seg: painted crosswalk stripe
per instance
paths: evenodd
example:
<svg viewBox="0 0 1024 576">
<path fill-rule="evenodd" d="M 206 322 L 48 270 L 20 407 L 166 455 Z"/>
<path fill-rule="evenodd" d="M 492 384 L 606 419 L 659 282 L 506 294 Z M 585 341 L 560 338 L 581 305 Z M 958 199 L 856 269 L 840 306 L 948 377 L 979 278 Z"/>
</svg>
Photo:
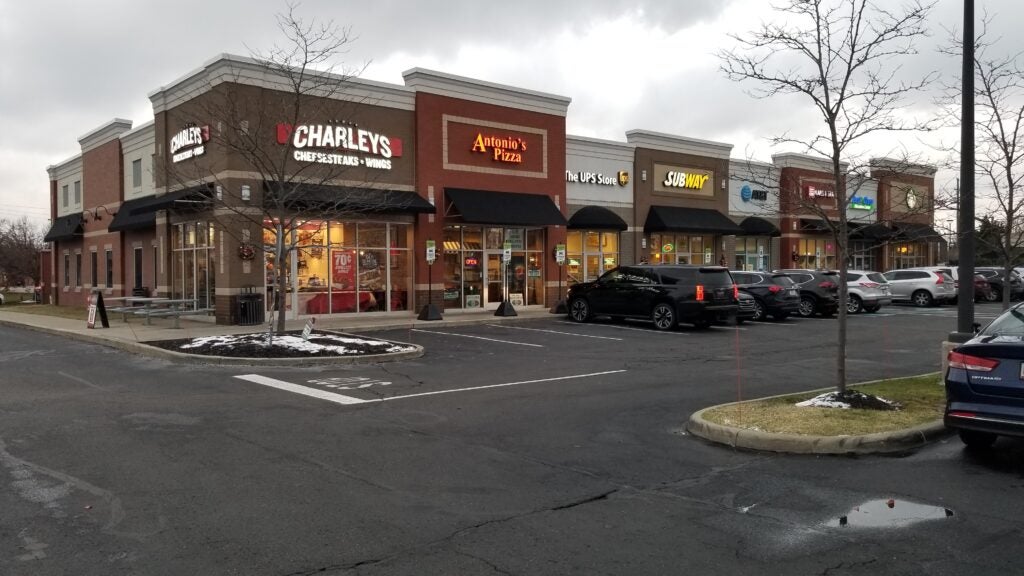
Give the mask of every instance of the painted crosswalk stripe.
<svg viewBox="0 0 1024 576">
<path fill-rule="evenodd" d="M 652 328 L 644 328 L 624 326 L 620 325 L 600 324 L 595 323 L 589 325 L 593 326 L 618 330 L 627 330 L 638 331 L 655 334 L 688 336 L 692 334 L 686 332 L 672 331 L 662 331 Z M 559 324 L 564 324 L 578 326 L 580 323 L 565 321 L 560 321 Z"/>
<path fill-rule="evenodd" d="M 317 398 L 328 401 L 346 405 L 365 403 L 365 400 L 295 384 L 255 374 L 249 374 L 234 376 L 236 378 L 278 389 Z"/>
<path fill-rule="evenodd" d="M 620 369 L 593 373 L 539 379 L 497 384 L 455 389 L 451 389 L 382 398 L 381 401 L 391 401 L 419 397 L 481 390 L 547 382 L 577 379 L 615 374 L 624 373 L 626 369 Z"/>
<path fill-rule="evenodd" d="M 411 332 L 416 332 L 441 335 L 468 338 L 509 344 L 533 347 L 545 347 L 542 345 L 538 344 L 510 341 L 484 337 L 471 335 L 452 333 L 429 330 L 412 329 Z"/>
</svg>

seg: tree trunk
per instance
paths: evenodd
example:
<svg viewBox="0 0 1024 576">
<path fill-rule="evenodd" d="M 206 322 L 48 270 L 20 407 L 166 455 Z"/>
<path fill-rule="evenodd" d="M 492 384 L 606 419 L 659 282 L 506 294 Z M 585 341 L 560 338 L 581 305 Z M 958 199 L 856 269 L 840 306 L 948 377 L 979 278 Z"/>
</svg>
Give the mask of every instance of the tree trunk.
<svg viewBox="0 0 1024 576">
<path fill-rule="evenodd" d="M 285 331 L 286 309 L 287 274 L 288 263 L 286 257 L 285 242 L 283 224 L 279 221 L 276 225 L 275 258 L 275 265 L 277 284 L 277 288 L 275 296 L 275 306 L 277 311 L 275 333 L 280 334 Z"/>
<path fill-rule="evenodd" d="M 839 231 L 836 235 L 836 251 L 839 275 L 837 279 L 838 285 L 838 308 L 837 321 L 838 337 L 836 373 L 837 380 L 836 384 L 837 390 L 840 394 L 845 393 L 847 386 L 846 361 L 847 341 L 847 320 L 848 314 L 847 307 L 848 291 L 845 279 L 849 268 L 848 263 L 848 254 L 846 238 L 847 224 L 845 216 L 841 214 L 839 224 Z"/>
</svg>

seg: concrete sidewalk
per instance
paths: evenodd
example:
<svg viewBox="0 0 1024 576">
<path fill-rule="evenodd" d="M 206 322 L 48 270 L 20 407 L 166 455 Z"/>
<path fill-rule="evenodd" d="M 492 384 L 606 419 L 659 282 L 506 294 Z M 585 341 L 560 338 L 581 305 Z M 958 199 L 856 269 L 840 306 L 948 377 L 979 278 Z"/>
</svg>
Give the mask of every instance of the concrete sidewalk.
<svg viewBox="0 0 1024 576">
<path fill-rule="evenodd" d="M 32 306 L 32 304 L 0 306 L 0 325 L 19 326 L 82 340 L 114 343 L 140 343 L 208 336 L 241 334 L 267 331 L 267 323 L 251 326 L 228 326 L 215 324 L 212 317 L 184 316 L 180 318 L 180 328 L 174 329 L 172 318 L 154 318 L 151 325 L 146 325 L 145 319 L 132 317 L 125 323 L 120 313 L 108 313 L 110 328 L 87 328 L 85 311 L 80 320 L 17 311 L 19 306 Z M 442 321 L 420 321 L 412 311 L 406 315 L 374 314 L 317 318 L 315 328 L 351 333 L 358 333 L 391 329 L 423 329 L 498 322 L 513 322 L 554 316 L 546 308 L 516 310 L 519 316 L 509 317 L 494 316 L 494 311 L 446 312 Z M 287 330 L 302 330 L 306 323 L 305 319 L 286 321 Z"/>
</svg>

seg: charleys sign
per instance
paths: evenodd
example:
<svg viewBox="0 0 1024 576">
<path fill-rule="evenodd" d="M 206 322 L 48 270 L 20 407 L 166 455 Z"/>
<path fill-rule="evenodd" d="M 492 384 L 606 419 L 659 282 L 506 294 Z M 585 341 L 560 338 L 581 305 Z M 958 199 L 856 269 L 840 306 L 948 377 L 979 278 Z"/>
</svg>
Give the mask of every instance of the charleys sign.
<svg viewBox="0 0 1024 576">
<path fill-rule="evenodd" d="M 203 126 L 191 126 L 184 129 L 175 134 L 171 139 L 169 149 L 173 163 L 180 162 L 201 155 L 205 153 L 205 144 L 210 140 L 208 124 Z"/>
<path fill-rule="evenodd" d="M 277 143 L 284 145 L 290 143 L 293 148 L 292 156 L 298 162 L 360 167 L 383 170 L 392 170 L 391 158 L 401 157 L 403 145 L 401 139 L 385 135 L 351 125 L 314 124 L 294 125 L 282 123 L 277 125 Z"/>
<path fill-rule="evenodd" d="M 703 196 L 714 196 L 714 173 L 710 171 L 701 169 L 654 164 L 654 187 L 656 191 L 680 193 Z"/>
</svg>

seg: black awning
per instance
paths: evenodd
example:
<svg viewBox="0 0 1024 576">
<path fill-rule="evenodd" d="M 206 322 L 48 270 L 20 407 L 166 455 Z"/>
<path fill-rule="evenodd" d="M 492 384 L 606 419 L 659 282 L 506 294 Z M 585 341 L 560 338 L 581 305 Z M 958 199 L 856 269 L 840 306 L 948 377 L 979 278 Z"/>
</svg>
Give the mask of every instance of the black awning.
<svg viewBox="0 0 1024 576">
<path fill-rule="evenodd" d="M 909 241 L 943 241 L 942 236 L 929 225 L 925 224 L 901 223 L 895 223 L 896 233 L 896 240 Z"/>
<path fill-rule="evenodd" d="M 780 230 L 776 225 L 765 219 L 755 216 L 751 216 L 744 219 L 739 225 L 743 230 L 745 235 L 752 236 L 781 236 Z"/>
<path fill-rule="evenodd" d="M 189 208 L 193 209 L 205 207 L 211 202 L 214 184 L 202 184 L 196 186 L 142 199 L 138 199 L 140 202 L 127 211 L 126 217 L 154 213 L 160 210 Z M 117 214 L 125 211 L 124 205 Z"/>
<path fill-rule="evenodd" d="M 627 223 L 619 216 L 609 209 L 601 206 L 586 206 L 575 212 L 569 219 L 567 227 L 573 229 L 614 230 L 623 231 L 628 229 Z"/>
<path fill-rule="evenodd" d="M 454 205 L 465 222 L 479 224 L 533 226 L 556 225 L 566 225 L 567 221 L 549 196 L 537 194 L 515 193 L 445 188 L 445 195 Z"/>
<path fill-rule="evenodd" d="M 644 227 L 645 232 L 658 232 L 665 231 L 739 235 L 744 234 L 744 230 L 738 225 L 721 213 L 712 209 L 705 209 L 659 206 L 651 206 Z"/>
<path fill-rule="evenodd" d="M 125 201 L 121 205 L 108 228 L 108 231 L 124 231 L 148 228 L 155 226 L 155 210 L 143 210 L 147 205 L 157 200 L 158 197 L 149 196 Z"/>
<path fill-rule="evenodd" d="M 890 241 L 896 232 L 884 223 L 879 222 L 863 226 L 855 230 L 850 233 L 850 239 L 871 241 L 880 243 Z"/>
<path fill-rule="evenodd" d="M 75 213 L 64 216 L 58 217 L 53 223 L 50 229 L 44 237 L 44 241 L 48 242 L 69 240 L 82 235 L 83 231 L 82 226 L 83 218 L 81 213 Z"/>
<path fill-rule="evenodd" d="M 830 231 L 829 225 L 825 220 L 817 219 L 809 219 L 801 218 L 799 228 L 801 232 L 825 232 Z"/>
<path fill-rule="evenodd" d="M 264 199 L 264 206 L 296 211 L 307 210 L 322 210 L 328 217 L 332 211 L 337 214 L 365 214 L 434 213 L 436 207 L 414 192 L 368 188 L 305 183 L 278 183 L 264 182 L 264 188 L 267 194 Z"/>
</svg>

